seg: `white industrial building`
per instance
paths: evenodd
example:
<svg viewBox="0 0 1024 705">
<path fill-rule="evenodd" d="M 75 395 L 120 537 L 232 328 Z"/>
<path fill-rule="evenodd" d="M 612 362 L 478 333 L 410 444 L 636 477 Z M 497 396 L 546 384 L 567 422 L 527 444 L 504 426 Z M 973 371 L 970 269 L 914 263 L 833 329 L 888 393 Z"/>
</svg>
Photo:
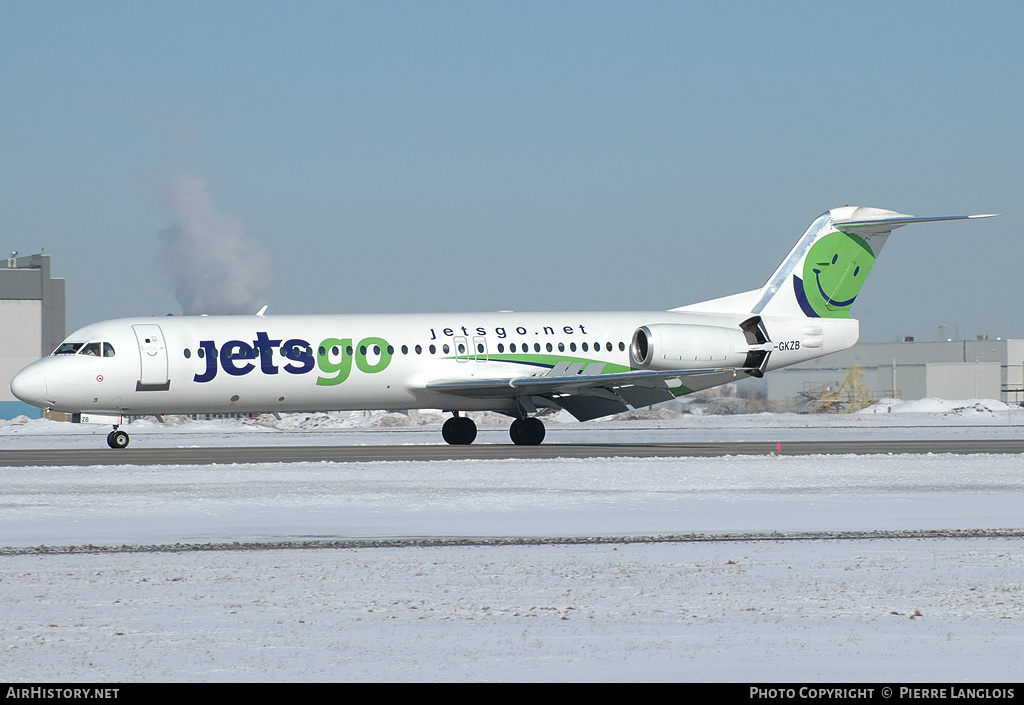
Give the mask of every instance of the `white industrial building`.
<svg viewBox="0 0 1024 705">
<path fill-rule="evenodd" d="M 1024 340 L 989 339 L 982 336 L 970 341 L 914 342 L 879 344 L 859 344 L 847 350 L 769 373 L 765 376 L 769 406 L 778 409 L 797 408 L 810 397 L 838 390 L 855 382 L 870 400 L 893 398 L 908 400 L 927 398 L 960 399 L 995 399 L 1010 403 L 1024 403 Z"/>
<path fill-rule="evenodd" d="M 22 257 L 13 256 L 0 262 L 0 419 L 9 419 L 22 414 L 37 418 L 41 416 L 41 410 L 16 399 L 10 392 L 10 381 L 17 372 L 32 362 L 52 352 L 65 337 L 65 279 L 50 277 L 50 256 L 45 253 Z"/>
</svg>

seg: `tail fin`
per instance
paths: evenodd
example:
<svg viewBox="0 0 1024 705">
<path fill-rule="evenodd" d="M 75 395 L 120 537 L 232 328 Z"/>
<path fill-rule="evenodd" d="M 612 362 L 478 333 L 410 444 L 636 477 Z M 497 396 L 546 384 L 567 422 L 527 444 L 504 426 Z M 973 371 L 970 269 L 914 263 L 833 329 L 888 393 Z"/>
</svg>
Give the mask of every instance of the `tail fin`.
<svg viewBox="0 0 1024 705">
<path fill-rule="evenodd" d="M 757 295 L 750 313 L 777 316 L 823 318 L 850 318 L 849 311 L 891 231 L 907 224 L 992 217 L 996 214 L 920 217 L 875 208 L 846 206 L 828 211 L 814 221 L 787 257 Z"/>
</svg>

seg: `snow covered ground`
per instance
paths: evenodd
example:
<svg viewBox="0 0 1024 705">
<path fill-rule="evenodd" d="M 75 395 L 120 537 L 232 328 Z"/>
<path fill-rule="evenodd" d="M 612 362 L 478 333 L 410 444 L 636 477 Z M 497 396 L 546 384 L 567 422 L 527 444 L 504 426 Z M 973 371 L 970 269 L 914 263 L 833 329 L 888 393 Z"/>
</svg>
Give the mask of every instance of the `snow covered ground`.
<svg viewBox="0 0 1024 705">
<path fill-rule="evenodd" d="M 495 461 L 258 464 L 218 466 L 98 466 L 82 468 L 6 468 L 0 490 L 0 624 L 0 679 L 11 681 L 603 680 L 960 682 L 1017 681 L 1024 670 L 1024 466 L 1017 455 L 902 455 Z M 848 438 L 1004 437 L 1024 432 L 1023 412 L 989 401 L 949 403 L 890 403 L 857 415 L 701 417 L 649 412 L 601 423 L 547 423 L 555 442 Z M 440 417 L 373 414 L 366 416 L 322 415 L 276 419 L 131 424 L 132 444 L 138 446 L 437 443 Z M 107 428 L 24 420 L 0 423 L 0 448 L 97 447 Z M 500 537 L 627 537 L 688 534 L 760 534 L 765 540 L 531 545 L 504 545 Z M 1012 529 L 1016 535 L 964 533 L 960 538 L 827 538 L 791 540 L 770 533 L 939 530 Z M 494 538 L 494 545 L 373 546 L 373 538 Z M 480 416 L 481 442 L 507 443 L 506 421 Z M 366 539 L 354 548 L 293 548 L 338 539 Z M 195 550 L 233 541 L 255 543 L 256 550 Z M 88 544 L 110 550 L 61 553 Z M 123 545 L 152 550 L 112 550 Z"/>
</svg>

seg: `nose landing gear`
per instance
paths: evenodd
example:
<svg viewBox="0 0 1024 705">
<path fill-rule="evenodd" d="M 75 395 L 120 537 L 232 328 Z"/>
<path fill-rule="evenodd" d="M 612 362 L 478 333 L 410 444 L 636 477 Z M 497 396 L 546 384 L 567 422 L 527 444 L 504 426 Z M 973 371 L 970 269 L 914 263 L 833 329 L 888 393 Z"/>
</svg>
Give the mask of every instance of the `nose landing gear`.
<svg viewBox="0 0 1024 705">
<path fill-rule="evenodd" d="M 120 429 L 115 425 L 113 430 L 107 435 L 107 443 L 110 448 L 115 449 L 121 449 L 125 448 L 129 445 L 130 439 L 128 434 Z"/>
</svg>

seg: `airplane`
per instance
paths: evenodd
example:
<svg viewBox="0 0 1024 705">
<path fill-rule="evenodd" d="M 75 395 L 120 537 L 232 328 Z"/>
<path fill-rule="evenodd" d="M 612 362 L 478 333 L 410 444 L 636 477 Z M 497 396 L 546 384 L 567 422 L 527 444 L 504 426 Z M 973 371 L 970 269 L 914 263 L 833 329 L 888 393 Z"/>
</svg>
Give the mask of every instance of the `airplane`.
<svg viewBox="0 0 1024 705">
<path fill-rule="evenodd" d="M 128 447 L 129 435 L 120 427 L 129 415 L 316 412 L 320 411 L 438 409 L 453 415 L 442 424 L 442 439 L 452 445 L 472 444 L 478 434 L 474 421 L 462 412 L 492 410 L 511 416 L 510 439 L 519 446 L 541 444 L 546 432 L 538 411 L 562 408 L 582 422 L 650 405 L 846 349 L 859 339 L 859 322 L 849 312 L 891 231 L 909 224 L 987 218 L 997 214 L 919 217 L 876 208 L 846 206 L 828 211 L 816 218 L 762 288 L 664 311 L 616 312 L 483 313 L 265 316 L 266 306 L 256 315 L 185 316 L 161 318 L 126 318 L 93 324 L 75 331 L 48 356 L 19 371 L 10 383 L 13 395 L 32 405 L 69 414 L 72 421 L 113 425 L 106 442 L 113 449 Z"/>
</svg>

